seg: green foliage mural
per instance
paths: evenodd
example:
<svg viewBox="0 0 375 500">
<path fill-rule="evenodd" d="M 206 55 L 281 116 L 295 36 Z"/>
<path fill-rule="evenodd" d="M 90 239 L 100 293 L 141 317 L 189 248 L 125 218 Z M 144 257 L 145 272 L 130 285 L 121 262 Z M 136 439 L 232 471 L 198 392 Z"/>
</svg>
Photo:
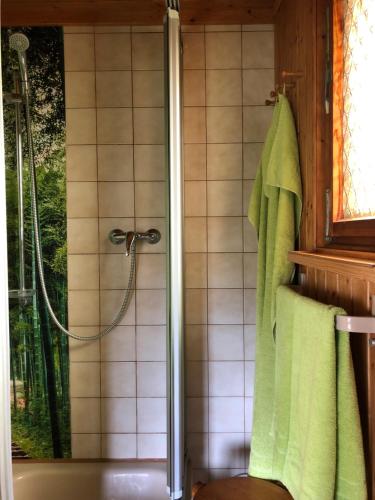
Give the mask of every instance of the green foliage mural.
<svg viewBox="0 0 375 500">
<path fill-rule="evenodd" d="M 12 441 L 31 458 L 70 457 L 69 357 L 68 340 L 52 323 L 42 297 L 35 259 L 34 238 L 31 218 L 30 177 L 28 167 L 28 151 L 24 139 L 24 176 L 26 287 L 37 291 L 27 305 L 22 305 L 15 299 L 9 300 L 10 322 L 12 427 Z M 31 94 L 31 109 L 39 201 L 39 211 L 46 282 L 52 305 L 62 323 L 67 325 L 66 233 L 65 135 L 63 36 L 61 28 L 27 28 L 2 29 L 2 60 L 3 88 L 7 91 L 13 90 L 13 71 L 18 68 L 17 54 L 9 49 L 8 38 L 13 31 L 23 32 L 30 40 L 27 56 Z M 4 105 L 7 189 L 8 254 L 9 289 L 19 288 L 18 227 L 18 207 L 15 138 L 15 116 L 14 105 Z"/>
</svg>

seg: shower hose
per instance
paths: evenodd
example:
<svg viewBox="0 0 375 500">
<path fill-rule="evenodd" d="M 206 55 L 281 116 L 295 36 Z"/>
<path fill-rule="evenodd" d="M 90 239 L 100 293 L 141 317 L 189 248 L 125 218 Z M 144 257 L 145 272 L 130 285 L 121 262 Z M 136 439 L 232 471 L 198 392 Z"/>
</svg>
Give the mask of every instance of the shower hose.
<svg viewBox="0 0 375 500">
<path fill-rule="evenodd" d="M 128 308 L 134 287 L 134 281 L 136 262 L 136 243 L 135 238 L 130 247 L 131 264 L 127 288 L 120 308 L 113 320 L 111 324 L 102 330 L 98 334 L 91 336 L 82 336 L 72 332 L 65 328 L 59 321 L 51 305 L 46 287 L 43 260 L 39 223 L 37 181 L 31 127 L 31 119 L 29 107 L 29 99 L 26 91 L 25 98 L 25 106 L 26 124 L 27 140 L 29 152 L 30 173 L 31 183 L 31 198 L 32 220 L 35 236 L 35 245 L 37 265 L 42 294 L 49 313 L 53 322 L 62 333 L 73 339 L 80 341 L 94 341 L 102 338 L 113 330 L 120 323 Z"/>
</svg>

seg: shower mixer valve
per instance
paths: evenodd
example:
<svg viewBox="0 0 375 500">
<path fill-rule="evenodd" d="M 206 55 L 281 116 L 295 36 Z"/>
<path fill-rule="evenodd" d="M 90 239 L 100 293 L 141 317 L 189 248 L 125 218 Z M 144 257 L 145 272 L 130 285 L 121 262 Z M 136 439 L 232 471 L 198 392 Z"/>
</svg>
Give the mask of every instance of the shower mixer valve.
<svg viewBox="0 0 375 500">
<path fill-rule="evenodd" d="M 120 229 L 113 229 L 109 234 L 109 239 L 113 244 L 118 245 L 124 243 L 126 248 L 125 252 L 126 256 L 129 256 L 132 245 L 138 240 L 144 240 L 151 244 L 155 244 L 159 242 L 161 238 L 160 232 L 156 229 L 151 229 L 144 233 L 129 231 L 124 231 Z"/>
</svg>

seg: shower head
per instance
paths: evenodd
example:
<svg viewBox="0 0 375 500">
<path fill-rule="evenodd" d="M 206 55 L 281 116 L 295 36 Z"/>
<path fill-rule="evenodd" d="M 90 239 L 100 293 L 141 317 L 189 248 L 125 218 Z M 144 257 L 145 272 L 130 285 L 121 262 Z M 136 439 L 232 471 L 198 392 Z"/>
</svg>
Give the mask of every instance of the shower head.
<svg viewBox="0 0 375 500">
<path fill-rule="evenodd" d="M 18 52 L 24 52 L 28 49 L 30 44 L 28 38 L 22 33 L 15 33 L 10 36 L 9 40 L 9 44 L 12 49 Z"/>
<path fill-rule="evenodd" d="M 22 95 L 27 96 L 28 94 L 28 79 L 26 59 L 26 51 L 29 47 L 29 41 L 27 37 L 22 33 L 15 33 L 10 36 L 9 40 L 10 48 L 16 51 L 18 54 L 19 65 L 22 84 Z"/>
</svg>

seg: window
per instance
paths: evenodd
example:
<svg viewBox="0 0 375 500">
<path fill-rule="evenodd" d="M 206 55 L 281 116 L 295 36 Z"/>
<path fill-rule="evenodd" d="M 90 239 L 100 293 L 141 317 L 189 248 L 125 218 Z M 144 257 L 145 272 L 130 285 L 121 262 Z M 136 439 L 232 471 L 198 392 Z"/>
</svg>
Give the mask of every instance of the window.
<svg viewBox="0 0 375 500">
<path fill-rule="evenodd" d="M 375 79 L 375 0 L 333 0 L 333 111 L 332 115 L 333 147 L 333 222 L 332 235 L 334 240 L 344 238 L 341 243 L 349 243 L 348 238 L 365 238 L 364 245 L 374 244 L 375 226 L 375 102 L 373 95 L 373 87 Z"/>
</svg>

